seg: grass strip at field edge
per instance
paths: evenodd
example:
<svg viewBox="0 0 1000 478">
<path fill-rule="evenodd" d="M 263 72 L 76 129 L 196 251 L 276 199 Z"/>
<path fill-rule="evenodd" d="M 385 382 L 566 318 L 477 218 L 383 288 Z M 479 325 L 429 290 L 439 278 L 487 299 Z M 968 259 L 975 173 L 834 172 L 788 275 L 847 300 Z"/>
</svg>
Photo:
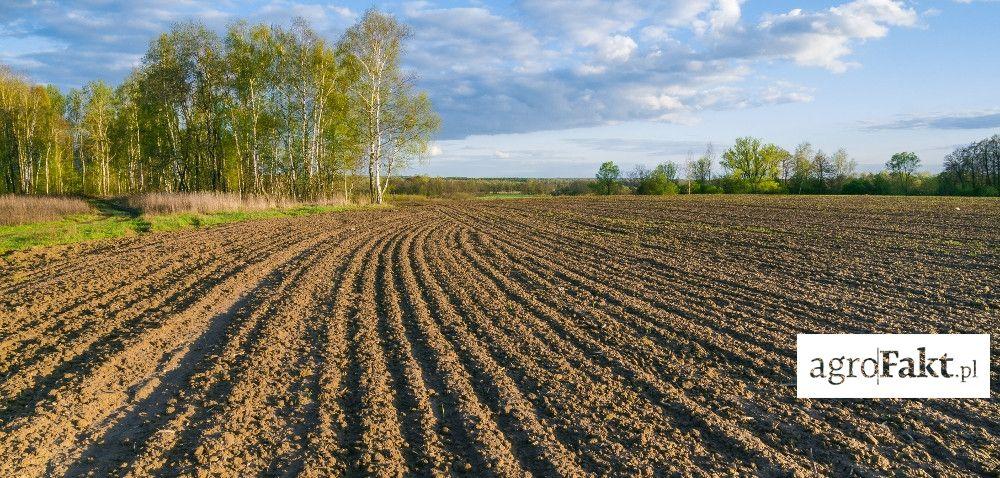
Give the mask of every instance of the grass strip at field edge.
<svg viewBox="0 0 1000 478">
<path fill-rule="evenodd" d="M 205 227 L 250 220 L 296 217 L 317 214 L 377 208 L 390 208 L 393 206 L 364 206 L 344 205 L 340 206 L 308 205 L 291 208 L 256 211 L 229 211 L 209 213 L 180 213 L 148 216 L 144 215 L 133 217 L 116 214 L 109 215 L 94 213 L 68 216 L 59 220 L 4 226 L 0 226 L 0 255 L 30 248 L 78 243 L 101 239 L 124 237 L 154 232 L 162 232 Z"/>
</svg>

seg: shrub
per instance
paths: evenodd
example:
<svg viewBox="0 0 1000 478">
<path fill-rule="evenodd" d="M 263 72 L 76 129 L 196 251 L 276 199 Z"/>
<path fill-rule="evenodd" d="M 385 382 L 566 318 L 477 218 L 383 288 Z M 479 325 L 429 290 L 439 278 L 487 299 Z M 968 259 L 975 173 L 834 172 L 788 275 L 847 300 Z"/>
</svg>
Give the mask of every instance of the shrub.
<svg viewBox="0 0 1000 478">
<path fill-rule="evenodd" d="M 565 195 L 572 196 L 589 194 L 593 189 L 592 185 L 593 181 L 587 180 L 574 180 L 556 189 L 551 193 L 556 196 Z"/>
<path fill-rule="evenodd" d="M 0 225 L 10 225 L 34 222 L 57 220 L 63 217 L 76 214 L 85 214 L 91 212 L 91 207 L 87 202 L 79 198 L 67 197 L 39 196 L 0 195 Z"/>
<path fill-rule="evenodd" d="M 346 200 L 339 196 L 335 196 L 303 203 L 289 198 L 252 195 L 241 195 L 234 193 L 208 192 L 192 192 L 190 193 L 152 193 L 130 197 L 126 201 L 128 206 L 141 211 L 146 214 L 201 213 L 240 211 L 256 211 L 272 209 L 289 208 L 307 204 L 347 204 Z"/>
<path fill-rule="evenodd" d="M 678 193 L 678 188 L 671 177 L 676 175 L 676 167 L 670 163 L 666 163 L 658 166 L 652 171 L 647 174 L 638 177 L 638 184 L 634 193 L 641 195 L 665 195 Z"/>
<path fill-rule="evenodd" d="M 875 174 L 865 174 L 848 180 L 842 187 L 840 192 L 844 194 L 859 195 L 884 195 L 895 194 L 900 192 L 898 185 L 889 175 L 883 172 Z"/>
</svg>

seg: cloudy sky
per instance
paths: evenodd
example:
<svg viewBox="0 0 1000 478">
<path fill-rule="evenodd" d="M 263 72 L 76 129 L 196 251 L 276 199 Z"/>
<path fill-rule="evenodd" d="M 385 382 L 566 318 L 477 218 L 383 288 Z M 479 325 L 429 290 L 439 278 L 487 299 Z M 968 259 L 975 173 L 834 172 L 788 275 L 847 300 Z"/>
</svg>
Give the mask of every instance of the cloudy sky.
<svg viewBox="0 0 1000 478">
<path fill-rule="evenodd" d="M 795 2 L 743 0 L 602 1 L 574 0 L 364 2 L 275 0 L 240 2 L 229 0 L 82 1 L 0 0 L 0 61 L 40 82 L 70 88 L 98 78 L 117 83 L 139 62 L 150 39 L 177 20 L 198 19 L 219 31 L 236 18 L 287 25 L 296 15 L 309 19 L 315 28 L 334 40 L 371 5 L 393 13 L 414 29 L 407 47 L 406 67 L 417 74 L 444 121 L 428 161 L 411 172 L 469 176 L 590 176 L 601 161 L 613 160 L 624 166 L 682 160 L 712 142 L 718 152 L 741 135 L 756 135 L 790 149 L 803 140 L 830 151 L 844 146 L 864 170 L 877 170 L 894 151 L 913 150 L 921 156 L 926 170 L 939 171 L 943 156 L 956 146 L 1000 132 L 1000 60 L 1000 0 L 872 0 Z"/>
</svg>

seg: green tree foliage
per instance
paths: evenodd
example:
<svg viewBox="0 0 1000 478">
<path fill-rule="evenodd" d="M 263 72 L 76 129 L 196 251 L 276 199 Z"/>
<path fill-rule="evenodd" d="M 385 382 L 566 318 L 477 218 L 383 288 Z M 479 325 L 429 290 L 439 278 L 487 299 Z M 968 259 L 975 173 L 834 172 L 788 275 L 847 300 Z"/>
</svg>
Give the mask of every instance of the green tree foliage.
<svg viewBox="0 0 1000 478">
<path fill-rule="evenodd" d="M 942 192 L 950 194 L 977 195 L 988 195 L 993 196 L 1000 195 L 1000 134 L 957 149 L 945 158 L 944 171 L 941 175 L 940 184 Z"/>
<path fill-rule="evenodd" d="M 901 152 L 899 153 L 895 153 L 885 165 L 887 170 L 894 175 L 901 174 L 912 175 L 919 166 L 920 164 L 920 159 L 914 152 Z"/>
<path fill-rule="evenodd" d="M 585 195 L 596 190 L 595 182 L 593 180 L 585 179 L 578 179 L 576 180 L 572 180 L 555 188 L 552 192 L 553 195 L 560 196 L 574 196 Z"/>
<path fill-rule="evenodd" d="M 776 179 L 781 158 L 784 150 L 772 144 L 763 145 L 760 139 L 749 137 L 737 138 L 733 147 L 724 152 L 723 156 L 722 165 L 733 190 L 739 192 L 765 192 L 777 190 Z"/>
<path fill-rule="evenodd" d="M 401 73 L 400 60 L 403 44 L 410 31 L 393 17 L 370 9 L 358 24 L 349 29 L 345 36 L 344 45 L 358 74 L 355 105 L 357 117 L 362 118 L 361 138 L 367 158 L 370 198 L 373 203 L 382 203 L 392 173 L 405 167 L 412 158 L 422 156 L 427 150 L 431 133 L 438 129 L 441 120 L 433 113 L 427 94 L 414 93 L 411 80 Z"/>
<path fill-rule="evenodd" d="M 595 177 L 596 181 L 594 184 L 595 191 L 599 194 L 606 195 L 618 194 L 622 188 L 620 168 L 613 161 L 607 161 L 601 165 Z"/>
<path fill-rule="evenodd" d="M 809 142 L 803 142 L 798 145 L 792 155 L 792 173 L 788 187 L 789 191 L 793 191 L 799 193 L 808 192 L 812 179 L 812 161 L 814 154 L 812 146 Z"/>
<path fill-rule="evenodd" d="M 82 92 L 82 98 L 84 110 L 81 125 L 83 154 L 94 167 L 92 171 L 92 182 L 96 188 L 96 193 L 105 196 L 110 194 L 112 186 L 112 172 L 111 127 L 115 114 L 116 106 L 113 90 L 102 81 L 94 81 L 85 86 Z"/>
<path fill-rule="evenodd" d="M 231 190 L 225 179 L 223 166 L 225 153 L 223 135 L 225 131 L 222 112 L 223 88 L 222 40 L 203 25 L 190 22 L 176 25 L 171 31 L 161 35 L 150 45 L 139 72 L 140 94 L 146 118 L 144 157 L 154 164 L 150 185 L 154 188 L 168 191 Z"/>
<path fill-rule="evenodd" d="M 289 28 L 241 23 L 231 25 L 223 38 L 196 22 L 178 24 L 152 41 L 140 66 L 116 89 L 97 81 L 63 96 L 56 89 L 40 87 L 0 67 L 0 193 L 75 193 L 110 195 L 158 191 L 208 190 L 296 197 L 318 197 L 347 190 L 362 158 L 374 158 L 372 198 L 379 203 L 392 174 L 404 168 L 410 159 L 422 156 L 440 122 L 426 94 L 413 89 L 412 80 L 399 72 L 401 45 L 406 29 L 392 17 L 372 10 L 339 43 L 331 43 L 314 32 L 304 20 L 295 20 Z M 365 74 L 374 54 L 382 74 L 376 78 Z M 374 110 L 370 101 L 373 94 L 379 98 Z M 377 111 L 374 128 L 370 111 Z"/>
<path fill-rule="evenodd" d="M 0 193 L 9 192 L 28 194 L 66 192 L 71 185 L 65 173 L 73 166 L 68 125 L 61 112 L 67 100 L 54 88 L 35 85 L 0 64 Z"/>
<path fill-rule="evenodd" d="M 779 165 L 779 170 L 781 182 L 788 190 L 796 170 L 796 155 L 792 153 L 782 155 Z"/>
<path fill-rule="evenodd" d="M 835 172 L 831 158 L 822 150 L 818 150 L 812 159 L 812 163 L 810 169 L 813 175 L 814 184 L 816 188 L 816 192 L 828 192 L 828 182 Z"/>
<path fill-rule="evenodd" d="M 713 145 L 710 142 L 706 147 L 704 154 L 695 161 L 692 173 L 693 178 L 701 184 L 705 184 L 712 179 L 712 170 L 715 159 L 715 154 Z"/>
<path fill-rule="evenodd" d="M 920 159 L 914 152 L 901 152 L 895 154 L 886 162 L 885 167 L 900 185 L 901 190 L 905 193 L 909 188 L 913 174 L 920 165 Z"/>
<path fill-rule="evenodd" d="M 712 179 L 712 168 L 715 161 L 714 146 L 709 142 L 704 153 L 696 159 L 689 158 L 685 167 L 688 181 L 687 188 L 687 193 L 700 192 L 715 192 L 716 187 L 710 183 Z"/>
<path fill-rule="evenodd" d="M 769 181 L 776 181 L 781 177 L 783 165 L 790 163 L 792 156 L 790 152 L 772 143 L 762 147 L 761 153 L 763 156 L 763 165 L 765 178 Z M 772 190 L 778 189 L 775 183 L 769 188 Z"/>
<path fill-rule="evenodd" d="M 646 171 L 639 179 L 635 191 L 636 194 L 643 195 L 665 195 L 678 193 L 678 187 L 675 181 L 677 174 L 677 166 L 673 163 L 669 162 L 660 164 L 651 171 Z"/>
<path fill-rule="evenodd" d="M 830 185 L 833 192 L 841 192 L 843 186 L 850 178 L 854 176 L 856 167 L 856 161 L 849 156 L 845 149 L 841 148 L 834 153 L 832 160 L 832 175 L 830 181 Z"/>
<path fill-rule="evenodd" d="M 767 144 L 756 138 L 738 138 L 733 147 L 725 152 L 720 162 L 726 175 L 711 179 L 712 146 L 696 161 L 690 153 L 684 164 L 684 182 L 678 186 L 675 180 L 678 167 L 668 162 L 651 171 L 640 166 L 631 171 L 626 183 L 635 194 L 669 194 L 681 189 L 689 193 L 738 192 L 769 192 L 886 195 L 890 194 L 949 195 L 973 195 L 1000 196 L 1000 134 L 959 148 L 946 157 L 944 171 L 938 174 L 916 172 L 921 162 L 914 153 L 899 153 L 886 163 L 886 171 L 858 174 L 856 162 L 843 147 L 829 155 L 821 150 L 815 150 L 809 142 L 802 142 L 791 153 L 773 144 Z M 604 194 L 607 190 L 599 180 L 591 183 L 592 191 Z M 602 175 L 613 176 L 602 167 Z M 571 191 L 568 187 L 556 191 Z"/>
<path fill-rule="evenodd" d="M 864 174 L 847 180 L 840 191 L 844 194 L 863 195 L 885 195 L 892 194 L 897 190 L 891 178 L 886 172 L 881 172 L 876 174 Z"/>
</svg>

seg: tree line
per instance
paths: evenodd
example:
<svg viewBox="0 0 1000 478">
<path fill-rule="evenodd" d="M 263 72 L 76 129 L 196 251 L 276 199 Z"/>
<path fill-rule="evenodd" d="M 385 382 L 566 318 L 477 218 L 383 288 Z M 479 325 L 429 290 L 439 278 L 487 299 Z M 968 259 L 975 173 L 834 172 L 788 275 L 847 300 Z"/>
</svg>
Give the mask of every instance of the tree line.
<svg viewBox="0 0 1000 478">
<path fill-rule="evenodd" d="M 422 196 L 428 198 L 445 198 L 458 199 L 482 196 L 513 195 L 549 195 L 578 181 L 577 179 L 557 178 L 479 178 L 457 177 L 442 177 L 422 175 L 399 177 L 389 189 L 395 195 L 403 195 Z"/>
<path fill-rule="evenodd" d="M 1000 134 L 957 149 L 945 157 L 944 170 L 941 176 L 941 183 L 944 191 L 950 194 L 973 195 L 983 194 L 996 196 L 1000 190 Z"/>
<path fill-rule="evenodd" d="M 38 85 L 0 65 L 0 193 L 46 194 L 125 195 L 156 191 L 214 191 L 311 199 L 336 194 L 350 195 L 351 176 L 365 168 L 369 174 L 368 193 L 371 202 L 381 203 L 391 178 L 411 160 L 426 153 L 431 135 L 441 124 L 426 94 L 413 89 L 413 78 L 400 69 L 402 46 L 410 32 L 391 16 L 371 9 L 335 43 L 322 38 L 301 18 L 288 27 L 236 22 L 221 36 L 196 21 L 178 24 L 152 41 L 140 65 L 116 88 L 98 80 L 64 93 L 55 87 Z"/>
<path fill-rule="evenodd" d="M 918 173 L 920 159 L 914 152 L 899 152 L 888 159 L 883 170 L 877 173 L 857 173 L 855 160 L 842 148 L 831 154 L 816 149 L 808 142 L 801 143 L 792 152 L 754 137 L 737 138 L 733 145 L 717 158 L 710 143 L 702 155 L 696 158 L 692 155 L 680 166 L 672 162 L 662 163 L 651 170 L 640 165 L 624 175 L 614 162 L 604 162 L 593 179 L 576 184 L 570 189 L 556 190 L 556 194 L 619 194 L 628 193 L 654 195 L 685 193 L 778 193 L 805 194 L 902 194 L 1000 196 L 1000 134 L 990 138 L 960 147 L 946 157 L 943 171 L 938 174 Z M 717 160 L 721 170 L 717 176 L 712 169 Z"/>
</svg>

